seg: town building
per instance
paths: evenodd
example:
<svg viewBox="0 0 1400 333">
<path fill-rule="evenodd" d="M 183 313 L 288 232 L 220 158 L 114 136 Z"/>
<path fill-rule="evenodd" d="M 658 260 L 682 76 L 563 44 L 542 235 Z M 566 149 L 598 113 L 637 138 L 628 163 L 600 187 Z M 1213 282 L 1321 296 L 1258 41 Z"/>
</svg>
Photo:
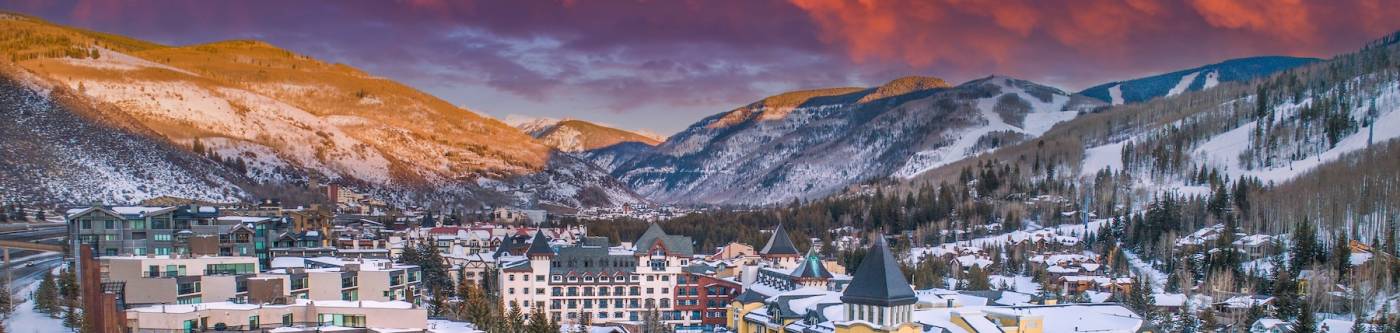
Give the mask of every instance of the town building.
<svg viewBox="0 0 1400 333">
<path fill-rule="evenodd" d="M 100 258 L 100 269 L 104 274 L 104 281 L 125 283 L 123 301 L 129 305 L 160 304 L 192 304 L 206 302 L 216 302 L 246 299 L 247 279 L 259 273 L 259 262 L 253 257 L 203 256 L 194 257 L 177 254 L 157 256 L 152 254 L 144 256 L 105 256 Z"/>
<path fill-rule="evenodd" d="M 358 301 L 402 301 L 417 302 L 421 297 L 421 270 L 416 266 L 397 263 L 382 259 L 352 259 L 329 257 L 298 258 L 294 257 L 280 257 L 273 260 L 272 269 L 259 275 L 262 279 L 280 279 L 283 287 L 280 294 L 274 295 L 297 299 Z"/>
<path fill-rule="evenodd" d="M 690 265 L 694 254 L 692 241 L 689 237 L 668 235 L 657 224 L 652 224 L 631 246 L 609 247 L 608 241 L 601 237 L 587 237 L 574 244 L 553 248 L 542 230 L 536 232 L 523 256 L 504 254 L 499 258 L 499 293 L 508 308 L 517 306 L 527 313 L 541 306 L 553 319 L 568 323 L 575 323 L 584 316 L 595 323 L 638 321 L 649 311 L 657 311 L 661 319 L 669 324 L 681 326 L 699 325 L 704 311 L 696 309 L 684 311 L 675 304 L 677 283 L 682 276 L 687 276 L 683 269 Z M 691 283 L 687 281 L 687 294 Z"/>
<path fill-rule="evenodd" d="M 407 302 L 302 300 L 298 299 L 284 304 L 255 304 L 232 302 L 172 305 L 156 305 L 132 308 L 125 311 L 126 326 L 132 332 L 257 331 L 294 332 L 349 331 L 362 328 L 366 332 L 423 332 L 428 326 L 426 310 Z"/>
</svg>

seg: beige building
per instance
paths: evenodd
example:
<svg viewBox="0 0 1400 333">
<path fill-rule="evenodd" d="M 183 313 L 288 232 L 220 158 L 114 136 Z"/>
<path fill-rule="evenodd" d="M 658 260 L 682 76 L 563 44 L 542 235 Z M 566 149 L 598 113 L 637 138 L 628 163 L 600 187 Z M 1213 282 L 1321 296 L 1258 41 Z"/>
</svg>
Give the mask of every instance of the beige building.
<svg viewBox="0 0 1400 333">
<path fill-rule="evenodd" d="M 416 301 L 420 295 L 421 272 L 417 266 L 399 264 L 383 259 L 348 259 L 329 257 L 299 258 L 282 257 L 274 260 L 272 270 L 259 275 L 259 278 L 274 278 L 283 280 L 283 296 L 295 299 L 360 301 Z"/>
<path fill-rule="evenodd" d="M 131 332 L 224 331 L 275 330 L 279 332 L 302 332 L 327 331 L 331 328 L 362 328 L 372 332 L 391 332 L 420 331 L 427 328 L 427 315 L 426 310 L 402 301 L 381 302 L 371 301 L 326 301 L 296 300 L 290 304 L 249 304 L 229 302 L 177 305 L 158 305 L 125 310 L 127 326 Z"/>
<path fill-rule="evenodd" d="M 246 280 L 259 272 L 258 257 L 203 256 L 195 257 L 177 255 L 149 256 L 105 256 L 100 259 L 106 281 L 125 282 L 125 302 L 132 305 L 153 304 L 190 304 L 208 302 L 219 302 L 239 299 L 246 296 Z"/>
</svg>

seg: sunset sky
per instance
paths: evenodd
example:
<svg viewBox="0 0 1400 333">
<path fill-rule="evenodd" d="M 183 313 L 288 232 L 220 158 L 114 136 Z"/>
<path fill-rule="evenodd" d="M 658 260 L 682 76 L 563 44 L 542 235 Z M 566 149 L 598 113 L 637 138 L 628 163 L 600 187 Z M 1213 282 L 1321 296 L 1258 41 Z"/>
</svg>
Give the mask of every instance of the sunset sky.
<svg viewBox="0 0 1400 333">
<path fill-rule="evenodd" d="M 840 1 L 818 0 L 570 1 L 122 1 L 0 0 L 0 8 L 33 15 L 55 22 L 177 45 L 232 39 L 257 39 L 328 61 L 341 62 L 406 83 L 473 110 L 500 118 L 513 115 L 579 118 L 622 127 L 671 134 L 696 120 L 782 91 L 833 86 L 872 86 L 904 75 L 932 75 L 957 83 L 991 74 L 1010 75 L 1075 91 L 1093 84 L 1202 65 L 1236 57 L 1268 55 L 1327 57 L 1359 48 L 1365 42 L 1400 28 L 1400 0 L 1065 0 L 890 0 Z"/>
</svg>

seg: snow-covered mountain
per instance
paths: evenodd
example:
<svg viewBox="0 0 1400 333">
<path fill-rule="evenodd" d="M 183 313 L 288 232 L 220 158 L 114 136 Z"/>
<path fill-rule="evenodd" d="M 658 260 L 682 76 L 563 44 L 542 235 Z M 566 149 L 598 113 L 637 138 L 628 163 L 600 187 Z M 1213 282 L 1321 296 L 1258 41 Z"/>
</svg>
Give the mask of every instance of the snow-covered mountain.
<svg viewBox="0 0 1400 333">
<path fill-rule="evenodd" d="M 658 144 L 664 139 L 659 139 L 654 136 L 615 128 L 577 119 L 568 119 L 560 121 L 544 118 L 538 118 L 527 120 L 517 121 L 512 125 L 529 134 L 541 142 L 560 151 L 574 153 L 603 148 L 624 143 L 638 143 L 653 146 Z"/>
<path fill-rule="evenodd" d="M 567 156 L 558 156 L 551 147 L 510 126 L 385 78 L 375 77 L 345 65 L 326 63 L 258 41 L 230 41 L 188 46 L 166 46 L 128 38 L 58 26 L 28 16 L 0 15 L 0 30 L 25 32 L 7 35 L 7 44 L 19 47 L 5 51 L 12 61 L 4 64 L 6 77 L 22 85 L 60 91 L 102 112 L 89 121 L 100 123 L 129 118 L 138 133 L 205 156 L 217 156 L 238 166 L 238 172 L 258 183 L 298 182 L 310 177 L 403 198 L 423 193 L 451 194 L 478 198 L 501 198 L 509 203 L 544 203 L 577 207 L 582 201 L 563 193 L 607 194 L 608 198 L 583 200 L 611 205 L 642 200 L 598 170 Z M 561 191 L 532 190 L 542 175 L 559 184 Z M 117 169 L 141 167 L 137 165 L 113 165 Z M 175 194 L 155 191 L 146 194 Z"/>
<path fill-rule="evenodd" d="M 1080 94 L 1096 98 L 1114 105 L 1140 102 L 1164 96 L 1173 96 L 1189 91 L 1198 91 L 1213 87 L 1223 82 L 1245 81 L 1270 75 L 1274 73 L 1318 61 L 1320 59 L 1277 56 L 1262 56 L 1228 60 L 1224 62 L 1147 77 L 1106 83 L 1084 89 Z"/>
<path fill-rule="evenodd" d="M 703 119 L 654 148 L 637 145 L 618 145 L 583 153 L 589 160 L 608 170 L 639 193 L 657 201 L 690 203 L 763 204 L 823 196 L 859 182 L 890 177 L 907 177 L 939 165 L 1040 135 L 1056 123 L 1070 119 L 1103 103 L 1027 81 L 1004 77 L 989 77 L 954 86 L 933 77 L 905 77 L 874 88 L 835 88 L 785 93 Z"/>
</svg>

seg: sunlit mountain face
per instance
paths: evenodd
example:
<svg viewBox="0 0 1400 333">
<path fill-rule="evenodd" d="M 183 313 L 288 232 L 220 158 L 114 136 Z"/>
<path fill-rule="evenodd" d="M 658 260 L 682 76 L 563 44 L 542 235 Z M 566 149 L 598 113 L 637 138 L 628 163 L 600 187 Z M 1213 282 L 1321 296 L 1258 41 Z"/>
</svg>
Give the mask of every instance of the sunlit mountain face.
<svg viewBox="0 0 1400 333">
<path fill-rule="evenodd" d="M 131 172 L 125 167 L 141 160 L 99 157 L 101 151 L 54 145 L 25 168 L 38 171 L 89 163 L 81 172 L 41 172 L 42 177 L 10 178 L 28 197 L 61 196 L 70 201 L 133 201 L 169 193 L 216 201 L 263 198 L 291 187 L 341 186 L 399 204 L 427 201 L 577 208 L 649 203 L 762 205 L 824 198 L 872 184 L 913 182 L 973 158 L 1040 139 L 1086 116 L 1194 93 L 1230 91 L 1257 80 L 1308 68 L 1396 29 L 1397 9 L 1364 1 L 1307 2 L 1027 1 L 972 3 L 957 1 L 793 1 L 693 2 L 406 2 L 402 3 L 276 2 L 13 2 L 4 4 L 5 76 L 12 102 L 53 114 L 32 120 L 50 126 L 88 126 L 113 135 L 91 138 L 117 149 L 134 139 L 162 149 L 160 173 Z M 81 179 L 94 177 L 123 185 L 74 190 Z M 167 179 L 170 186 L 142 184 L 142 179 Z M 201 192 L 199 183 L 219 189 Z"/>
</svg>

